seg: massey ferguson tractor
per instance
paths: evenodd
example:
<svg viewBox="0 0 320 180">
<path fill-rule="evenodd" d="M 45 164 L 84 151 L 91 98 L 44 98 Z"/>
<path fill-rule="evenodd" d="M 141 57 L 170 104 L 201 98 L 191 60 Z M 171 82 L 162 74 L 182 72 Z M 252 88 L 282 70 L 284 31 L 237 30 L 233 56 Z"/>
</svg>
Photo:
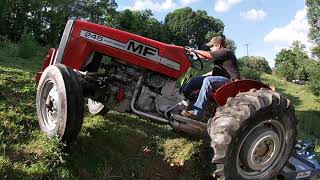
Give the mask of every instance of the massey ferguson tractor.
<svg viewBox="0 0 320 180">
<path fill-rule="evenodd" d="M 94 114 L 105 113 L 110 110 L 121 112 L 129 112 L 158 123 L 168 124 L 175 130 L 193 134 L 203 135 L 206 140 L 212 155 L 207 159 L 212 169 L 210 176 L 217 179 L 274 179 L 286 165 L 293 152 L 296 143 L 297 127 L 297 121 L 294 108 L 290 101 L 264 84 L 253 80 L 242 80 L 230 82 L 213 92 L 210 104 L 206 110 L 204 118 L 196 119 L 187 118 L 180 115 L 181 110 L 191 108 L 187 105 L 188 100 L 180 91 L 177 81 L 191 68 L 201 69 L 203 65 L 197 53 L 188 51 L 184 47 L 163 43 L 137 35 L 115 29 L 79 20 L 68 20 L 58 49 L 51 48 L 45 58 L 42 68 L 35 76 L 38 83 L 36 102 L 37 114 L 40 128 L 50 136 L 57 136 L 67 144 L 75 141 L 83 122 L 85 98 L 89 111 Z M 189 98 L 189 104 L 193 104 L 194 98 Z"/>
</svg>

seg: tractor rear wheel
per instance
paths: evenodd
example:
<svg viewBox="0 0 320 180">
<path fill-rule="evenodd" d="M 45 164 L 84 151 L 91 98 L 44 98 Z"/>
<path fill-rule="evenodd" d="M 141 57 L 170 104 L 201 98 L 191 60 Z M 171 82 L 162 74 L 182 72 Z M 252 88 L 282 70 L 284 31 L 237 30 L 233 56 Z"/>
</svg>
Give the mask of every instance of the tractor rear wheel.
<svg viewBox="0 0 320 180">
<path fill-rule="evenodd" d="M 62 139 L 62 141 L 68 144 L 74 142 L 81 128 L 83 122 L 84 110 L 84 105 L 83 98 L 82 89 L 80 85 L 77 80 L 77 76 L 73 70 L 61 64 L 48 66 L 44 71 L 40 79 L 37 90 L 36 104 L 37 110 L 37 115 L 40 127 L 41 130 L 45 132 L 52 137 L 57 136 Z"/>
<path fill-rule="evenodd" d="M 268 89 L 263 89 L 257 90 L 253 89 L 248 92 L 240 93 L 235 97 L 229 99 L 225 106 L 218 108 L 215 115 L 208 123 L 208 131 L 211 141 L 211 146 L 213 150 L 212 167 L 213 169 L 212 176 L 218 179 L 274 179 L 280 172 L 287 162 L 293 151 L 297 132 L 297 121 L 295 117 L 294 109 L 290 101 L 275 92 Z"/>
</svg>

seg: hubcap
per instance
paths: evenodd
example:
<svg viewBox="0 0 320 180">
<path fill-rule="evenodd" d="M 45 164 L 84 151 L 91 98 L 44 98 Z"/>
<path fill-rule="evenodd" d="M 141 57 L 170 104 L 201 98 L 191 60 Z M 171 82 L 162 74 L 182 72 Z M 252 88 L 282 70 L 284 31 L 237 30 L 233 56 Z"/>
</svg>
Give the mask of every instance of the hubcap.
<svg viewBox="0 0 320 180">
<path fill-rule="evenodd" d="M 56 127 L 58 122 L 59 104 L 59 98 L 58 91 L 56 87 L 53 82 L 49 81 L 44 85 L 44 87 L 41 100 L 41 110 L 43 118 L 43 123 L 46 129 L 50 131 L 54 130 Z"/>
<path fill-rule="evenodd" d="M 261 170 L 265 167 L 269 166 L 276 157 L 279 151 L 280 143 L 279 136 L 275 133 L 272 131 L 265 131 L 259 136 L 255 138 L 251 145 L 249 149 L 245 149 L 244 156 L 246 156 L 247 163 L 250 168 L 254 170 Z"/>
<path fill-rule="evenodd" d="M 239 173 L 244 177 L 248 179 L 256 179 L 260 175 L 269 169 L 277 165 L 279 159 L 281 159 L 280 155 L 284 150 L 285 147 L 284 142 L 285 131 L 283 125 L 279 121 L 273 120 L 268 120 L 258 124 L 247 133 L 244 138 L 241 142 L 237 155 L 237 168 Z"/>
</svg>

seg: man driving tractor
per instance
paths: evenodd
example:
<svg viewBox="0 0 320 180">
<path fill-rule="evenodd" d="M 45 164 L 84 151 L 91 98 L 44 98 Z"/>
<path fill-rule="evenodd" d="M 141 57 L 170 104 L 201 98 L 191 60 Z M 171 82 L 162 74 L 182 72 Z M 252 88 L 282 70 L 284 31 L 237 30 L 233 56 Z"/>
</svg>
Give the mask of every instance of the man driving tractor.
<svg viewBox="0 0 320 180">
<path fill-rule="evenodd" d="M 192 109 L 188 111 L 184 110 L 181 114 L 186 117 L 190 117 L 193 115 L 201 115 L 204 109 L 208 102 L 213 91 L 217 89 L 223 85 L 231 81 L 240 79 L 240 75 L 238 66 L 237 59 L 234 54 L 231 50 L 226 48 L 225 41 L 221 36 L 215 36 L 206 45 L 210 47 L 210 51 L 194 50 L 200 55 L 198 56 L 202 59 L 213 61 L 213 70 L 207 73 L 202 76 L 195 77 L 190 80 L 182 89 L 182 91 L 187 98 L 188 98 L 193 91 L 200 88 L 200 91 L 196 101 Z"/>
</svg>

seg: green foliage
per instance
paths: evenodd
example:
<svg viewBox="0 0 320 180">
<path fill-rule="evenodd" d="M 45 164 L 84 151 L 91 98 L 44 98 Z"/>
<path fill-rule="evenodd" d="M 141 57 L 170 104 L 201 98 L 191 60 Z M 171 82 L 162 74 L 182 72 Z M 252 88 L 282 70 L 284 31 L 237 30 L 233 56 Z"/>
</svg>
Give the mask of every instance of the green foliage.
<svg viewBox="0 0 320 180">
<path fill-rule="evenodd" d="M 254 69 L 248 67 L 244 67 L 240 69 L 240 75 L 242 79 L 251 79 L 260 81 L 261 78 L 260 77 L 262 73 L 261 71 L 258 71 Z"/>
<path fill-rule="evenodd" d="M 22 36 L 18 44 L 18 57 L 24 58 L 28 58 L 32 57 L 37 54 L 38 47 L 37 43 L 34 39 L 34 37 L 30 34 L 25 32 Z"/>
<path fill-rule="evenodd" d="M 212 35 L 212 34 L 216 34 L 223 35 L 224 26 L 223 22 L 220 20 L 207 15 L 207 11 L 201 10 L 193 11 L 191 8 L 187 7 L 185 8 L 178 9 L 170 13 L 166 16 L 164 24 L 168 27 L 172 34 L 170 41 L 175 44 L 184 46 L 189 44 L 190 41 L 192 41 L 199 46 L 199 49 L 204 49 L 207 42 L 207 38 Z M 210 34 L 209 36 L 205 35 Z"/>
<path fill-rule="evenodd" d="M 279 76 L 284 78 L 288 81 L 293 81 L 291 80 L 298 79 L 307 80 L 309 77 L 306 66 L 307 66 L 310 61 L 309 57 L 305 51 L 305 45 L 298 41 L 294 41 L 290 49 L 282 49 L 276 56 L 275 63 L 276 71 Z"/>
<path fill-rule="evenodd" d="M 242 78 L 247 79 L 252 79 L 260 81 L 261 78 L 260 77 L 263 72 L 266 73 L 271 74 L 271 69 L 268 64 L 267 60 L 263 57 L 255 56 L 251 56 L 249 57 L 245 56 L 238 59 L 238 63 L 240 70 L 240 74 Z"/>
<path fill-rule="evenodd" d="M 276 86 L 276 91 L 281 92 L 282 95 L 289 99 L 294 106 L 297 118 L 299 121 L 298 132 L 300 138 L 309 137 L 320 139 L 320 130 L 319 132 L 320 123 L 318 119 L 320 118 L 320 111 L 319 113 L 320 105 L 320 101 L 319 97 L 313 95 L 309 88 L 307 86 L 303 86 L 288 82 L 271 75 L 263 74 L 262 77 L 262 81 L 267 84 Z M 320 153 L 319 149 L 317 152 Z M 318 145 L 319 147 L 319 142 Z"/>
<path fill-rule="evenodd" d="M 151 10 L 135 11 L 129 10 L 117 11 L 117 5 L 115 0 L 102 0 L 98 1 L 94 0 L 64 1 L 50 0 L 7 0 L 1 3 L 0 12 L 0 40 L 7 39 L 15 43 L 24 38 L 24 32 L 31 33 L 39 44 L 46 45 L 57 46 L 63 31 L 66 21 L 71 18 L 85 19 L 91 22 L 106 25 L 137 34 L 157 40 L 162 42 L 171 43 L 179 45 L 188 45 L 191 41 L 202 49 L 206 48 L 205 43 L 214 35 L 223 35 L 224 25 L 222 21 L 207 15 L 206 11 L 200 10 L 194 11 L 190 8 L 179 9 L 167 15 L 164 22 L 160 22 L 154 18 Z M 235 50 L 236 46 L 232 40 L 227 40 L 230 49 Z M 30 56 L 26 52 L 22 52 L 22 57 Z"/>
<path fill-rule="evenodd" d="M 319 96 L 320 94 L 320 63 L 317 61 L 313 61 L 309 63 L 308 69 L 307 69 L 310 76 L 309 81 L 308 80 L 307 84 L 313 93 L 314 95 Z"/>
<path fill-rule="evenodd" d="M 318 45 L 314 47 L 311 49 L 313 55 L 318 58 L 320 59 L 320 45 Z"/>
<path fill-rule="evenodd" d="M 316 44 L 320 45 L 320 22 L 319 18 L 320 16 L 320 11 L 319 6 L 320 8 L 320 1 L 318 0 L 306 0 L 307 10 L 307 16 L 310 27 L 309 32 L 309 36 Z"/>
<path fill-rule="evenodd" d="M 8 56 L 12 57 L 16 57 L 18 53 L 18 45 L 14 43 L 8 42 L 4 42 L 0 44 L 0 48 L 2 52 L 3 53 L 7 55 Z"/>
<path fill-rule="evenodd" d="M 277 67 L 276 72 L 276 73 L 280 78 L 284 78 L 286 80 L 291 82 L 292 80 L 297 79 L 296 72 L 296 67 L 288 61 L 284 61 L 286 62 L 281 63 L 281 65 Z"/>
<path fill-rule="evenodd" d="M 245 56 L 238 59 L 238 63 L 240 67 L 241 68 L 242 68 L 246 67 L 259 72 L 264 72 L 270 74 L 271 74 L 272 71 L 267 61 L 264 57 L 255 56 L 251 56 L 249 57 Z"/>
<path fill-rule="evenodd" d="M 295 55 L 291 49 L 283 49 L 276 55 L 275 62 L 275 66 L 276 68 L 282 64 L 284 62 L 291 63 L 289 64 L 296 65 L 296 61 L 295 63 L 296 58 Z"/>
<path fill-rule="evenodd" d="M 169 34 L 170 34 L 166 27 L 155 19 L 151 10 L 136 11 L 132 11 L 132 10 L 127 9 L 123 11 L 121 11 L 117 14 L 113 25 L 115 28 L 134 33 L 140 35 L 163 42 L 169 42 Z"/>
<path fill-rule="evenodd" d="M 310 26 L 309 31 L 309 38 L 315 43 L 315 47 L 312 50 L 313 55 L 314 55 L 319 58 L 320 58 L 320 18 L 319 20 L 320 14 L 320 8 L 319 10 L 320 2 L 317 0 L 306 0 L 307 10 L 307 16 L 308 22 Z"/>
<path fill-rule="evenodd" d="M 66 22 L 70 18 L 81 18 L 89 20 L 96 23 L 107 24 L 112 21 L 116 12 L 117 5 L 114 0 L 102 0 L 98 1 L 94 0 L 65 1 L 49 0 L 7 0 L 1 2 L 0 13 L 0 36 L 7 36 L 11 41 L 18 42 L 23 34 L 24 30 L 33 34 L 34 34 L 38 42 L 42 44 L 51 44 L 56 45 L 58 42 Z"/>
</svg>

